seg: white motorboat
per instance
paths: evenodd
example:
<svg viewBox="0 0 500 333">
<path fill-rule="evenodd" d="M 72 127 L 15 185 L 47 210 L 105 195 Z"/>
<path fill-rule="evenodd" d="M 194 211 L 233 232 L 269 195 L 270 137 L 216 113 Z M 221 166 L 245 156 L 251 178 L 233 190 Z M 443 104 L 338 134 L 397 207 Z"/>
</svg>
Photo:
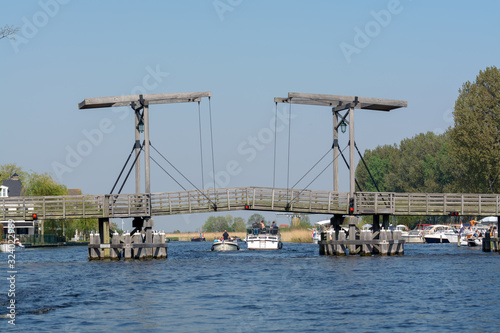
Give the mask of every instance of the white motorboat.
<svg viewBox="0 0 500 333">
<path fill-rule="evenodd" d="M 455 237 L 455 232 L 450 226 L 444 225 L 435 225 L 427 227 L 423 232 L 423 237 L 424 237 L 426 243 L 451 243 L 447 235 L 449 235 L 451 239 L 454 239 L 456 243 L 458 240 L 458 233 Z"/>
<path fill-rule="evenodd" d="M 282 248 L 281 235 L 278 228 L 276 226 L 275 228 L 257 229 L 247 229 L 246 241 L 249 250 L 276 250 Z"/>
<path fill-rule="evenodd" d="M 211 251 L 218 251 L 223 252 L 232 251 L 236 251 L 240 250 L 240 248 L 237 242 L 237 241 L 228 240 L 224 240 L 220 241 L 221 240 L 215 240 L 213 244 L 212 243 Z"/>
</svg>

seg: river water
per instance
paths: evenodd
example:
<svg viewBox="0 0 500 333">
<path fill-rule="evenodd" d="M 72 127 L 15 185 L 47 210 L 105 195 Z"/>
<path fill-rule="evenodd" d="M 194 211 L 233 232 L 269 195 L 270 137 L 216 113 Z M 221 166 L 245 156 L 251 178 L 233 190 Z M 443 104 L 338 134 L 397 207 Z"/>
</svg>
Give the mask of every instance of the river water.
<svg viewBox="0 0 500 333">
<path fill-rule="evenodd" d="M 229 253 L 210 252 L 211 243 L 170 242 L 167 260 L 105 262 L 87 261 L 87 247 L 74 247 L 42 249 L 17 249 L 15 292 L 16 310 L 15 327 L 8 323 L 7 313 L 9 281 L 6 253 L 0 253 L 0 331 L 66 332 L 125 331 L 166 332 L 299 332 L 354 331 L 358 332 L 499 331 L 498 317 L 500 306 L 500 256 L 496 253 L 484 253 L 480 250 L 448 244 L 406 244 L 405 255 L 389 257 L 374 256 L 370 257 L 349 256 L 341 257 L 319 256 L 318 245 L 285 243 L 281 251 L 248 251 L 244 244 L 241 251 Z"/>
</svg>

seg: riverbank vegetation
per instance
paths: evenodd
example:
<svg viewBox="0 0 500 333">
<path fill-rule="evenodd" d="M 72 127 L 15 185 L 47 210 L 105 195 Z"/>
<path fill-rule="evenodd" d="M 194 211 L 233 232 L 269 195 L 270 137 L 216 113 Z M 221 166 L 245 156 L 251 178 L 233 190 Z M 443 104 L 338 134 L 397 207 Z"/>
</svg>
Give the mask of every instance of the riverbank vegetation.
<svg viewBox="0 0 500 333">
<path fill-rule="evenodd" d="M 311 230 L 300 228 L 289 229 L 289 228 L 280 229 L 282 242 L 305 243 L 312 243 L 312 234 Z M 170 233 L 166 234 L 166 237 L 172 240 L 179 241 L 189 241 L 195 237 L 200 237 L 200 233 L 187 232 L 189 233 Z M 208 232 L 206 233 L 202 233 L 205 237 L 206 241 L 213 241 L 214 239 L 218 239 L 222 236 L 222 232 Z M 231 237 L 238 237 L 242 239 L 246 238 L 246 232 L 228 232 Z"/>
<path fill-rule="evenodd" d="M 495 67 L 490 67 L 480 73 L 473 82 L 466 82 L 460 90 L 453 113 L 454 125 L 441 135 L 430 132 L 418 134 L 412 138 L 402 140 L 399 144 L 379 146 L 372 150 L 366 150 L 363 156 L 375 181 L 373 182 L 363 163 L 357 165 L 356 176 L 362 191 L 377 191 L 376 183 L 381 192 L 391 192 L 442 193 L 446 192 L 463 193 L 500 193 L 500 122 L 500 71 Z"/>
<path fill-rule="evenodd" d="M 399 144 L 379 146 L 372 150 L 366 150 L 363 155 L 371 176 L 362 162 L 357 165 L 356 178 L 362 191 L 426 193 L 500 193 L 500 132 L 500 71 L 495 67 L 489 67 L 479 73 L 474 81 L 464 83 L 455 104 L 453 113 L 454 125 L 441 134 L 430 132 L 418 134 L 412 138 L 402 140 Z M 408 220 L 416 220 L 419 218 L 411 218 Z"/>
</svg>

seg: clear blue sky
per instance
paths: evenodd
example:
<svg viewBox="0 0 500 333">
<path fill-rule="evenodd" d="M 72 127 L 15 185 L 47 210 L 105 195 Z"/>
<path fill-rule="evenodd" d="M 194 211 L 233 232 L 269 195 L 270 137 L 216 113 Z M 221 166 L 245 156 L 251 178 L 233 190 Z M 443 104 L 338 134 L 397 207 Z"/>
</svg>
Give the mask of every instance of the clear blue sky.
<svg viewBox="0 0 500 333">
<path fill-rule="evenodd" d="M 0 26 L 13 25 L 21 28 L 15 42 L 0 40 L 0 95 L 1 99 L 0 164 L 15 163 L 27 171 L 48 172 L 69 188 L 81 188 L 86 194 L 103 194 L 109 192 L 133 144 L 133 114 L 126 108 L 79 110 L 77 106 L 84 98 L 125 95 L 141 91 L 152 93 L 211 91 L 215 153 L 215 170 L 221 175 L 230 163 L 237 163 L 237 170 L 229 179 L 219 178 L 224 187 L 255 186 L 272 186 L 274 142 L 266 136 L 273 127 L 274 97 L 286 97 L 288 92 L 322 93 L 408 100 L 408 107 L 390 112 L 360 111 L 356 113 L 356 141 L 361 151 L 385 144 L 397 144 L 403 139 L 428 131 L 441 133 L 453 124 L 451 112 L 460 87 L 488 66 L 499 66 L 500 3 L 493 1 L 261 1 L 237 0 L 195 1 L 99 1 L 42 0 L 1 2 Z M 200 154 L 197 104 L 151 106 L 151 142 L 195 184 L 201 188 Z M 297 106 L 293 106 L 290 182 L 295 183 L 332 145 L 332 118 L 330 108 Z M 158 217 L 158 229 L 194 230 L 202 224 L 207 215 Z M 278 132 L 278 164 L 276 187 L 286 187 L 288 125 L 281 123 L 283 129 Z M 205 183 L 211 181 L 210 143 L 207 100 L 202 105 Z M 152 192 L 179 191 L 180 187 L 152 164 Z M 327 190 L 332 189 L 332 172 L 330 168 L 309 188 Z M 347 191 L 347 170 L 341 163 L 341 190 Z M 134 193 L 132 178 L 123 193 Z M 339 139 L 342 148 L 348 143 L 346 134 Z M 248 217 L 247 212 L 232 212 L 234 216 Z M 69 158 L 70 151 L 80 152 L 78 157 Z M 312 222 L 325 218 L 311 215 Z M 276 219 L 275 214 L 266 214 L 267 219 Z M 280 105 L 280 112 L 288 112 L 287 107 Z M 300 185 L 305 186 L 317 172 Z M 185 187 L 193 188 L 179 177 Z M 93 132 L 93 142 L 86 136 Z"/>
</svg>

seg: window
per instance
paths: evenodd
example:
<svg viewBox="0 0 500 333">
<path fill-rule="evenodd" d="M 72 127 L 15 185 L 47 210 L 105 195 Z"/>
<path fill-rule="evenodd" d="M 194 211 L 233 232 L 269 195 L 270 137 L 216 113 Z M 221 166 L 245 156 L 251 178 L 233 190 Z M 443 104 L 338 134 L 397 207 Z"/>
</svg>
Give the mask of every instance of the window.
<svg viewBox="0 0 500 333">
<path fill-rule="evenodd" d="M 8 197 L 8 187 L 2 186 L 0 186 L 0 197 Z"/>
</svg>

